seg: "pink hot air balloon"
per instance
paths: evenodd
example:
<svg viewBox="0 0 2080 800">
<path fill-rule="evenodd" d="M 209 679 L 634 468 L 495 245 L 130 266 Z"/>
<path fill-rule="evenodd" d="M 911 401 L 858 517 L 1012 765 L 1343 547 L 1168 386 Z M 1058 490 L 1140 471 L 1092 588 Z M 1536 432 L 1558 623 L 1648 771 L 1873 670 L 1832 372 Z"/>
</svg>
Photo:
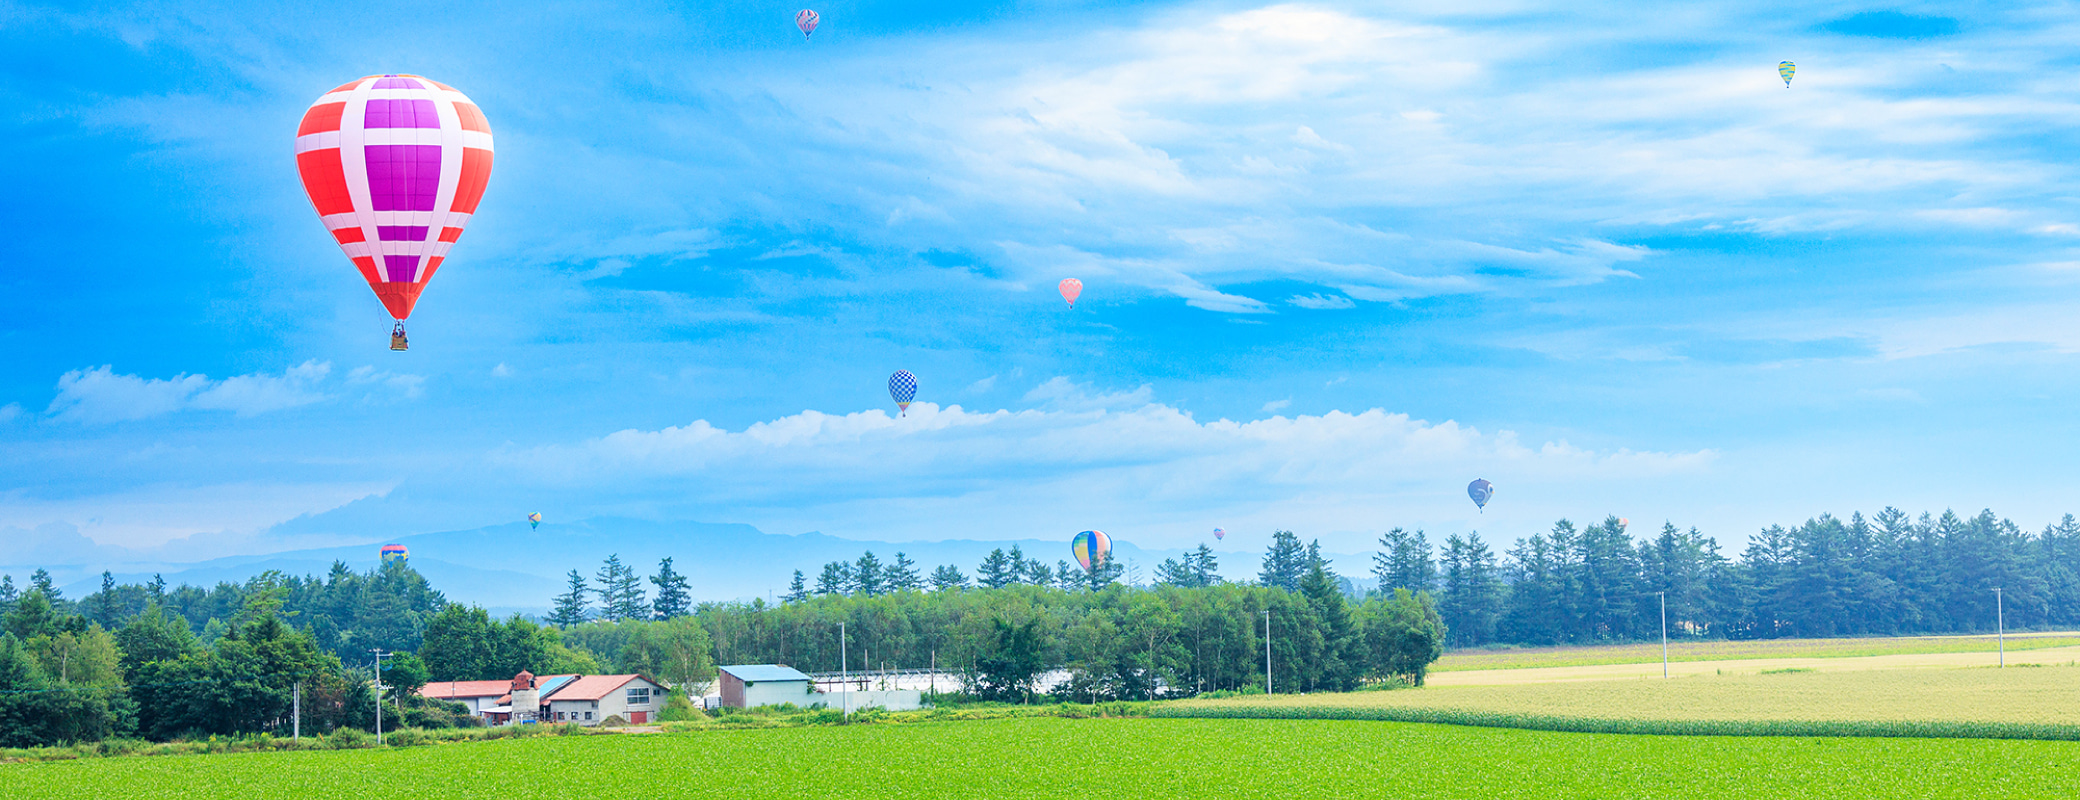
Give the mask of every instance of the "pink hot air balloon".
<svg viewBox="0 0 2080 800">
<path fill-rule="evenodd" d="M 1061 281 L 1058 286 L 1060 293 L 1072 308 L 1082 292 L 1083 285 L 1079 279 L 1069 278 Z"/>
<path fill-rule="evenodd" d="M 798 12 L 795 19 L 798 27 L 804 35 L 806 41 L 819 24 L 820 17 L 815 10 L 804 9 Z"/>
<path fill-rule="evenodd" d="M 1220 528 L 1216 528 L 1213 532 L 1217 540 L 1225 539 L 1225 531 Z"/>
<path fill-rule="evenodd" d="M 298 129 L 294 151 L 301 180 L 322 222 L 394 318 L 392 350 L 406 350 L 403 326 L 421 293 L 477 210 L 493 165 L 492 136 L 484 115 L 466 96 L 451 87 L 414 75 L 373 75 L 342 85 L 322 95 L 305 113 Z"/>
</svg>

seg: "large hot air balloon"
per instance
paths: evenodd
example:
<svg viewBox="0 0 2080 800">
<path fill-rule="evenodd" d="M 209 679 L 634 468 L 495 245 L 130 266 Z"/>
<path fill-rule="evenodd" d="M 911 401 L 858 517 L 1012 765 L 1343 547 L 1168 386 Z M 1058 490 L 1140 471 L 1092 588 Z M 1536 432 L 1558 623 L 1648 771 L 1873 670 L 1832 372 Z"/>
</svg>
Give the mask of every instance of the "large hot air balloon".
<svg viewBox="0 0 2080 800">
<path fill-rule="evenodd" d="M 806 42 L 820 22 L 820 16 L 815 10 L 804 9 L 798 12 L 795 19 L 798 27 L 805 36 Z"/>
<path fill-rule="evenodd" d="M 421 293 L 476 212 L 493 165 L 492 136 L 484 115 L 465 95 L 450 87 L 416 75 L 371 75 L 328 91 L 309 107 L 298 128 L 295 150 L 300 178 L 322 222 L 394 318 L 392 350 L 408 349 L 403 327 Z"/>
<path fill-rule="evenodd" d="M 1785 84 L 1788 89 L 1796 70 L 1795 65 L 1789 61 L 1784 61 L 1779 63 L 1778 72 Z"/>
<path fill-rule="evenodd" d="M 1225 534 L 1224 530 L 1220 528 L 1216 528 L 1213 532 L 1217 540 L 1224 539 Z"/>
<path fill-rule="evenodd" d="M 1469 484 L 1467 488 L 1468 495 L 1476 504 L 1478 510 L 1484 510 L 1485 503 L 1489 501 L 1494 492 L 1493 484 L 1484 479 L 1476 479 Z"/>
<path fill-rule="evenodd" d="M 895 374 L 888 376 L 888 396 L 895 398 L 897 411 L 906 417 L 910 415 L 910 401 L 917 398 L 917 376 L 910 374 L 910 370 L 898 369 Z"/>
<path fill-rule="evenodd" d="M 409 556 L 408 549 L 400 544 L 390 544 L 381 547 L 379 551 L 379 559 L 382 564 L 397 563 L 407 563 Z"/>
<path fill-rule="evenodd" d="M 1101 531 L 1087 530 L 1074 535 L 1071 544 L 1072 552 L 1079 563 L 1087 573 L 1097 566 L 1103 565 L 1110 555 L 1111 543 L 1108 535 Z"/>
<path fill-rule="evenodd" d="M 534 512 L 527 515 L 527 519 L 532 529 L 537 529 L 542 519 L 542 515 L 538 512 Z"/>
<path fill-rule="evenodd" d="M 1068 278 L 1061 281 L 1058 286 L 1060 293 L 1072 309 L 1083 288 L 1081 281 L 1075 278 Z"/>
</svg>

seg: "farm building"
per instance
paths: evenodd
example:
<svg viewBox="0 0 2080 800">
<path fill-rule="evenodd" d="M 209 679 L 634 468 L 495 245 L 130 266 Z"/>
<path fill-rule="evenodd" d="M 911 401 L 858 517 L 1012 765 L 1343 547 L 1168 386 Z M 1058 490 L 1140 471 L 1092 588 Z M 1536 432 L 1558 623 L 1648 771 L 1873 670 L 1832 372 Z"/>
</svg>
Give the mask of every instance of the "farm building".
<svg viewBox="0 0 2080 800">
<path fill-rule="evenodd" d="M 555 675 L 538 678 L 524 671 L 510 680 L 430 683 L 419 691 L 423 697 L 462 702 L 491 726 L 530 722 L 575 722 L 582 725 L 595 725 L 615 717 L 630 723 L 649 723 L 663 707 L 668 689 L 654 680 L 636 674 L 601 676 Z"/>
<path fill-rule="evenodd" d="M 768 705 L 793 704 L 799 706 L 808 706 L 820 700 L 813 690 L 809 676 L 791 667 L 780 665 L 733 665 L 719 667 L 719 684 L 720 704 L 727 707 L 744 708 Z"/>
</svg>

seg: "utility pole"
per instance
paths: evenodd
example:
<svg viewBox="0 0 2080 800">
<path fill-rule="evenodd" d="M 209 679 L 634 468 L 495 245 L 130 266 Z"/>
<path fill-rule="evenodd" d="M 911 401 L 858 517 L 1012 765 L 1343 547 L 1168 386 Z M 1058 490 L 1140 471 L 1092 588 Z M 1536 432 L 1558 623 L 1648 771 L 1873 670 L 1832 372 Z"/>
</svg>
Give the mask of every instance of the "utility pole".
<svg viewBox="0 0 2080 800">
<path fill-rule="evenodd" d="M 1668 652 L 1666 599 L 1665 592 L 1656 592 L 1660 597 L 1661 629 L 1663 656 L 1663 677 L 1668 679 L 1668 665 L 1669 657 Z"/>
<path fill-rule="evenodd" d="M 1264 612 L 1265 622 L 1265 647 L 1266 691 L 1267 696 L 1272 695 L 1271 637 L 1270 628 L 1270 611 L 1268 607 Z"/>
<path fill-rule="evenodd" d="M 936 651 L 934 648 L 931 653 L 931 693 L 936 696 Z"/>
<path fill-rule="evenodd" d="M 2005 662 L 2004 629 L 2004 597 L 2002 588 L 1997 587 L 1995 590 L 1997 599 L 1997 630 L 1999 653 L 1999 667 L 2004 668 Z"/>
<path fill-rule="evenodd" d="M 301 688 L 301 680 L 293 685 L 292 704 L 292 739 L 300 742 L 300 728 L 301 714 L 300 710 Z"/>
<path fill-rule="evenodd" d="M 847 653 L 847 645 L 845 629 L 845 623 L 841 621 L 841 690 L 843 694 L 841 698 L 841 705 L 845 716 L 849 718 L 849 663 Z"/>
<path fill-rule="evenodd" d="M 378 648 L 372 651 L 375 657 L 375 703 L 376 733 L 378 747 L 383 745 L 383 732 L 381 716 L 381 695 L 384 688 L 381 678 L 381 658 L 388 654 Z"/>
</svg>

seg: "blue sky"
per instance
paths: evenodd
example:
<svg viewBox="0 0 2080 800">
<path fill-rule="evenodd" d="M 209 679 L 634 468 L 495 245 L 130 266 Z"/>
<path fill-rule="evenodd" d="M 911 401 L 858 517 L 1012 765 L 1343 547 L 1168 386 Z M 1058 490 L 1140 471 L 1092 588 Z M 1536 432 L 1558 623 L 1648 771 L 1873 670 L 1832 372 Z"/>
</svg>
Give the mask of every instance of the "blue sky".
<svg viewBox="0 0 2080 800">
<path fill-rule="evenodd" d="M 1096 527 L 1149 547 L 1186 546 L 1220 525 L 1248 542 L 1285 527 L 1347 553 L 1395 524 L 1510 541 L 1569 516 L 1694 525 L 1734 546 L 1760 526 L 1834 512 L 1990 507 L 2033 529 L 2072 509 L 2080 230 L 2072 164 L 2080 85 L 2072 6 L 1701 3 L 1642 14 L 1634 4 L 820 3 L 823 25 L 805 44 L 782 4 L 505 3 L 497 6 L 365 3 L 70 6 L 0 3 L 0 123 L 11 157 L 0 162 L 0 289 L 16 300 L 0 328 L 0 533 L 40 558 L 199 557 L 493 524 L 526 514 L 694 519 L 884 540 L 1050 536 Z M 479 215 L 416 309 L 409 354 L 386 350 L 387 315 L 316 221 L 293 170 L 292 135 L 304 107 L 339 82 L 383 71 L 422 73 L 469 93 L 492 122 L 499 158 Z M 884 382 L 899 367 L 919 376 L 919 405 L 895 419 Z M 1462 487 L 1476 476 L 1499 486 L 1488 512 L 1476 515 Z M 1063 276 L 1087 286 L 1074 311 L 1054 294 Z M 1780 60 L 1799 64 L 1791 89 L 1775 76 Z"/>
</svg>

